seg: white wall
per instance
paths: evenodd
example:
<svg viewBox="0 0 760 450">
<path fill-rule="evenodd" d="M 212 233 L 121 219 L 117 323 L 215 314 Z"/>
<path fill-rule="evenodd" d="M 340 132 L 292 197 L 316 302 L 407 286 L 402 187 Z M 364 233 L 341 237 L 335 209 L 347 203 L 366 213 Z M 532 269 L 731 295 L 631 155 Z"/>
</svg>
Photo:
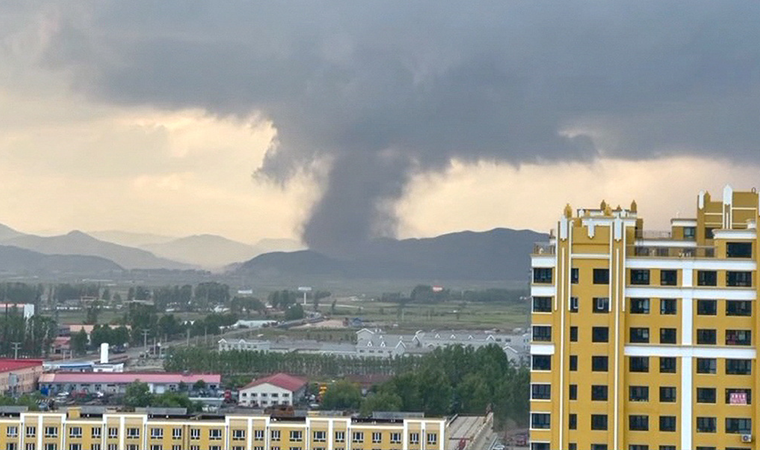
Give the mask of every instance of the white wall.
<svg viewBox="0 0 760 450">
<path fill-rule="evenodd" d="M 243 406 L 250 406 L 257 404 L 261 407 L 266 407 L 274 405 L 274 401 L 279 405 L 292 405 L 294 400 L 294 393 L 285 389 L 273 385 L 268 383 L 265 383 L 260 385 L 241 390 L 239 397 L 239 404 Z"/>
</svg>

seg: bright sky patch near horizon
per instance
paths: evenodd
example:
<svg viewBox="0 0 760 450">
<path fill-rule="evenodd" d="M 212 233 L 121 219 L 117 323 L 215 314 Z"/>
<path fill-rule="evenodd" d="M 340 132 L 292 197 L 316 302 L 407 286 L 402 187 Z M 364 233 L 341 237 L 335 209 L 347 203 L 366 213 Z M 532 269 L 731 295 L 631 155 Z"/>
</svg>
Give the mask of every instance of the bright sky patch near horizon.
<svg viewBox="0 0 760 450">
<path fill-rule="evenodd" d="M 252 243 L 262 238 L 304 237 L 318 247 L 375 236 L 424 237 L 465 229 L 528 228 L 543 232 L 552 227 L 566 202 L 575 207 L 595 206 L 603 199 L 626 207 L 635 198 L 648 228 L 665 229 L 673 216 L 692 217 L 699 190 L 719 193 L 725 183 L 744 190 L 758 185 L 760 105 L 760 33 L 755 24 L 758 6 L 679 1 L 668 6 L 585 3 L 581 9 L 543 3 L 488 2 L 469 10 L 444 1 L 417 7 L 400 2 L 369 2 L 362 8 L 334 2 L 315 2 L 298 10 L 257 3 L 239 8 L 204 1 L 189 9 L 183 2 L 138 2 L 59 5 L 45 2 L 0 6 L 0 222 L 22 231 L 45 234 L 111 229 L 179 236 L 209 232 Z"/>
</svg>

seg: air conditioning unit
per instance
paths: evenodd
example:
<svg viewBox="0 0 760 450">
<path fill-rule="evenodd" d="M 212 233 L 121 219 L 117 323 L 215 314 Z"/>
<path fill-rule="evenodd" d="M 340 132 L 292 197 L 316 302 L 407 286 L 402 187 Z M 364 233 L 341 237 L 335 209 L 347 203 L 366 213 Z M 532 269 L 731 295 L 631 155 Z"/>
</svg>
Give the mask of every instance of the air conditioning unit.
<svg viewBox="0 0 760 450">
<path fill-rule="evenodd" d="M 744 443 L 748 443 L 752 442 L 753 438 L 754 437 L 750 434 L 744 434 L 742 435 L 741 436 L 741 442 Z"/>
</svg>

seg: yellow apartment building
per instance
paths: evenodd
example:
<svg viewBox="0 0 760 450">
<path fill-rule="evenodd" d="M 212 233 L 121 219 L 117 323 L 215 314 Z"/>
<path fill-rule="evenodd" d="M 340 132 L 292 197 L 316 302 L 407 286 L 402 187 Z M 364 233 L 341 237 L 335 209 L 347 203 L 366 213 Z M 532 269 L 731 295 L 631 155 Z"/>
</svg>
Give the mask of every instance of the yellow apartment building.
<svg viewBox="0 0 760 450">
<path fill-rule="evenodd" d="M 258 415 L 196 416 L 150 413 L 84 412 L 88 410 L 73 408 L 65 412 L 0 412 L 0 448 L 7 450 L 279 450 L 444 450 L 446 420 L 431 418 L 373 419 L 315 416 L 282 418 Z"/>
<path fill-rule="evenodd" d="M 627 210 L 602 203 L 598 209 L 565 209 L 548 244 L 537 245 L 532 256 L 531 429 L 531 450 L 757 450 L 757 423 L 760 403 L 756 397 L 760 381 L 756 359 L 759 314 L 755 306 L 758 296 L 758 195 L 756 191 L 738 192 L 727 186 L 719 199 L 703 192 L 698 195 L 694 218 L 672 218 L 670 232 L 646 232 L 634 201 Z"/>
</svg>

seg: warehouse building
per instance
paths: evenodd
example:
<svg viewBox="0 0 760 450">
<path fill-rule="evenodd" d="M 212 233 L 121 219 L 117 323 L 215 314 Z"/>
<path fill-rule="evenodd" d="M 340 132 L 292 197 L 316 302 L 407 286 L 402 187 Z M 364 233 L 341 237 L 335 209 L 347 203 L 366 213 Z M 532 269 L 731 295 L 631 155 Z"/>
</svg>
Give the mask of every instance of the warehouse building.
<svg viewBox="0 0 760 450">
<path fill-rule="evenodd" d="M 179 391 L 182 385 L 190 388 L 200 381 L 204 381 L 206 389 L 213 392 L 219 389 L 222 375 L 216 374 L 149 373 L 127 372 L 60 372 L 43 374 L 39 380 L 40 389 L 49 394 L 53 394 L 61 392 L 76 392 L 93 393 L 100 392 L 108 394 L 124 394 L 128 385 L 137 381 L 147 383 L 151 393 L 159 394 L 171 391 Z"/>
</svg>

